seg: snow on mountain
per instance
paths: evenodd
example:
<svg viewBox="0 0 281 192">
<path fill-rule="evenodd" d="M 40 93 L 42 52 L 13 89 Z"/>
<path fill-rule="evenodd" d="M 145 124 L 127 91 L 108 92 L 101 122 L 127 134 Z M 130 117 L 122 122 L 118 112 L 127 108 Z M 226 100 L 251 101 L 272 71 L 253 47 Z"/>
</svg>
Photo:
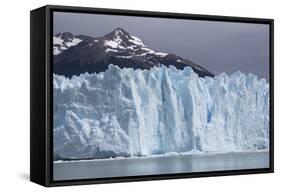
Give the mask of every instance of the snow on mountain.
<svg viewBox="0 0 281 192">
<path fill-rule="evenodd" d="M 105 158 L 123 156 L 147 156 L 155 154 L 190 152 L 219 152 L 252 151 L 268 149 L 269 145 L 269 86 L 264 79 L 258 80 L 255 75 L 237 72 L 230 75 L 222 74 L 218 76 L 201 78 L 189 67 L 179 70 L 172 66 L 154 67 L 148 70 L 126 68 L 122 69 L 110 64 L 107 71 L 95 74 L 86 73 L 68 78 L 58 75 L 54 75 L 53 87 L 54 95 L 54 156 L 61 159 Z"/>
<path fill-rule="evenodd" d="M 82 39 L 76 37 L 72 34 L 67 32 L 63 32 L 65 33 L 60 33 L 56 34 L 53 38 L 53 54 L 56 55 L 60 54 L 64 51 L 71 47 L 76 45 L 82 41 Z"/>
<path fill-rule="evenodd" d="M 168 53 L 158 52 L 154 53 L 159 56 L 164 57 L 168 55 Z"/>
<path fill-rule="evenodd" d="M 172 65 L 179 69 L 189 66 L 200 76 L 214 76 L 211 72 L 187 59 L 182 58 L 173 54 L 156 51 L 150 48 L 139 38 L 129 33 L 121 28 L 116 28 L 115 30 L 101 37 L 89 37 L 85 39 L 81 39 L 81 36 L 74 36 L 67 33 L 63 33 L 68 38 L 61 39 L 62 34 L 59 34 L 54 37 L 54 73 L 69 77 L 87 72 L 92 73 L 104 72 L 110 63 L 118 66 L 121 68 L 149 69 L 155 66 L 159 66 L 162 64 L 167 66 Z M 70 42 L 65 43 L 67 39 Z M 67 48 L 71 47 L 71 49 Z"/>
<path fill-rule="evenodd" d="M 110 46 L 111 48 L 128 49 L 136 49 L 140 47 L 146 47 L 142 40 L 130 34 L 121 28 L 116 28 L 115 30 L 108 34 L 107 34 L 103 37 L 105 46 Z"/>
</svg>

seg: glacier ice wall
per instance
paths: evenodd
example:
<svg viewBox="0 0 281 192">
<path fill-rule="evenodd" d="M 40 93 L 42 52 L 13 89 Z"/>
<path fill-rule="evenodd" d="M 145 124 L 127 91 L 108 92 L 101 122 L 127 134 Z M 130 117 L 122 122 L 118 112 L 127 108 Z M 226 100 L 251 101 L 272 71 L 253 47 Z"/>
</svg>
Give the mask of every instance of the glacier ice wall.
<svg viewBox="0 0 281 192">
<path fill-rule="evenodd" d="M 74 76 L 70 79 L 63 76 L 54 75 L 53 83 L 54 99 L 54 156 L 64 159 L 105 158 L 121 156 L 145 156 L 155 154 L 163 154 L 171 152 L 214 152 L 251 151 L 268 149 L 269 145 L 269 84 L 263 79 L 258 80 L 255 75 L 236 72 L 231 75 L 221 74 L 213 78 L 209 77 L 201 78 L 188 67 L 183 70 L 178 70 L 173 67 L 156 67 L 146 70 L 121 69 L 111 64 L 106 72 L 91 74 L 86 73 L 79 76 Z"/>
</svg>

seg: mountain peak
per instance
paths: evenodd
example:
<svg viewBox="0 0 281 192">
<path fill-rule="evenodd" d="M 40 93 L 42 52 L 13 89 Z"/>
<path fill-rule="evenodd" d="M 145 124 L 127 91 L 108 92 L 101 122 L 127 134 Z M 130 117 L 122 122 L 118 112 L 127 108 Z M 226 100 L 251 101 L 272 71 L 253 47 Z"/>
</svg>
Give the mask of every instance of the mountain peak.
<svg viewBox="0 0 281 192">
<path fill-rule="evenodd" d="M 132 47 L 130 46 L 137 47 L 143 47 L 145 46 L 141 39 L 138 38 L 132 35 L 123 29 L 119 27 L 118 27 L 111 32 L 107 34 L 103 37 L 105 41 L 113 41 L 114 44 L 115 43 L 124 47 Z M 112 42 L 110 43 L 111 45 L 112 43 Z"/>
<path fill-rule="evenodd" d="M 123 29 L 119 27 L 113 30 L 113 31 L 109 33 L 104 36 L 105 39 L 112 39 L 112 40 L 117 38 L 126 39 L 130 38 L 130 34 Z"/>
<path fill-rule="evenodd" d="M 120 27 L 118 27 L 113 30 L 115 33 L 119 33 L 120 35 L 120 33 L 123 34 L 130 34 L 122 28 Z"/>
<path fill-rule="evenodd" d="M 82 39 L 78 38 L 71 33 L 69 32 L 62 32 L 55 34 L 53 37 L 53 46 L 54 44 L 53 50 L 53 54 L 56 55 L 60 54 L 65 50 L 66 50 L 71 47 L 76 45 L 82 41 Z"/>
<path fill-rule="evenodd" d="M 184 69 L 184 67 L 189 66 L 193 68 L 193 70 L 201 76 L 214 76 L 212 73 L 200 66 L 188 60 L 172 54 L 163 52 L 156 51 L 145 45 L 143 41 L 139 38 L 119 27 L 109 33 L 101 37 L 94 38 L 85 36 L 77 35 L 70 41 L 61 37 L 71 36 L 69 33 L 61 34 L 54 38 L 53 54 L 57 55 L 54 60 L 55 66 L 54 71 L 58 74 L 62 74 L 66 76 L 78 75 L 85 72 L 94 73 L 105 71 L 108 67 L 109 64 L 114 64 L 121 68 L 150 69 L 151 67 L 163 65 L 167 66 L 172 65 L 179 69 Z M 70 52 L 68 49 L 72 47 Z M 79 46 L 75 45 L 79 44 Z"/>
<path fill-rule="evenodd" d="M 71 41 L 74 37 L 74 35 L 72 33 L 68 32 L 62 32 L 58 33 L 54 36 L 61 39 L 67 42 Z"/>
</svg>

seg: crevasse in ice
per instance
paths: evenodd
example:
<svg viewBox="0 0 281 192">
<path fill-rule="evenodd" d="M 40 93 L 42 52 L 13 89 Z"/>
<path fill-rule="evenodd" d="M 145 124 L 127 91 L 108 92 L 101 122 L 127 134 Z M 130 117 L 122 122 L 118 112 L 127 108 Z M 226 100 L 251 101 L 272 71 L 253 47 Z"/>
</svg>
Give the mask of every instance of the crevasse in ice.
<svg viewBox="0 0 281 192">
<path fill-rule="evenodd" d="M 105 158 L 123 156 L 145 156 L 175 152 L 179 153 L 186 152 L 219 152 L 252 151 L 268 149 L 269 145 L 269 86 L 265 79 L 258 79 L 255 75 L 236 72 L 231 75 L 221 74 L 213 78 L 209 77 L 201 78 L 189 67 L 179 70 L 173 67 L 155 67 L 148 70 L 136 70 L 128 68 L 121 69 L 114 65 L 110 65 L 107 71 L 96 74 L 90 74 L 86 73 L 79 76 L 74 76 L 70 79 L 63 76 L 55 75 L 53 80 L 54 102 L 54 156 L 64 159 Z"/>
</svg>

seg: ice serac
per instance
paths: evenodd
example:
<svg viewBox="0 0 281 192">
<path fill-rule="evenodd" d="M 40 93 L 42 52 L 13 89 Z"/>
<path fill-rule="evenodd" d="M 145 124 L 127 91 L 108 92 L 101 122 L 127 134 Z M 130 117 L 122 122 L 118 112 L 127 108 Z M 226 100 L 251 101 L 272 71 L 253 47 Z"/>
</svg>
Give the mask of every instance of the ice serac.
<svg viewBox="0 0 281 192">
<path fill-rule="evenodd" d="M 269 84 L 263 79 L 259 79 L 254 75 L 237 72 L 229 76 L 224 74 L 214 77 L 200 77 L 189 67 L 179 70 L 171 66 L 154 67 L 148 70 L 136 70 L 128 68 L 121 69 L 114 65 L 110 65 L 107 71 L 96 74 L 90 74 L 86 73 L 79 76 L 74 76 L 70 79 L 63 76 L 54 75 L 54 149 L 55 157 L 62 159 L 106 158 L 122 156 L 126 157 L 133 156 L 147 156 L 155 154 L 164 154 L 172 152 L 219 152 L 252 151 L 268 149 L 269 145 Z"/>
</svg>

